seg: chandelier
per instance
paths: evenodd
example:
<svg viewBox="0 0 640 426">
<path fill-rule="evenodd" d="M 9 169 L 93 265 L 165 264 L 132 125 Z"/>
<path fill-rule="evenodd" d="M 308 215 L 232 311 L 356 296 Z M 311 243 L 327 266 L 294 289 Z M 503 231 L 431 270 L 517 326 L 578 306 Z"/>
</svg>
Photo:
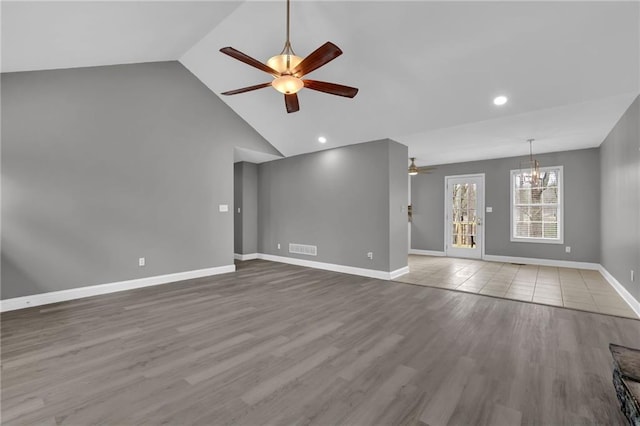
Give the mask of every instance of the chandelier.
<svg viewBox="0 0 640 426">
<path fill-rule="evenodd" d="M 529 143 L 530 151 L 529 159 L 526 161 L 520 161 L 520 185 L 528 184 L 532 187 L 538 186 L 540 177 L 540 166 L 538 161 L 534 159 L 532 152 L 532 142 L 536 139 L 528 139 L 527 142 Z"/>
</svg>

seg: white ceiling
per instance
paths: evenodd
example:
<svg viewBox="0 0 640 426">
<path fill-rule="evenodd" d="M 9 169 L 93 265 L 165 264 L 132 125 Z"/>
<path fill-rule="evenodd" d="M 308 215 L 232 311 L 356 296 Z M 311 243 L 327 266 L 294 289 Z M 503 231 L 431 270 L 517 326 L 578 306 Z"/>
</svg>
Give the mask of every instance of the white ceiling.
<svg viewBox="0 0 640 426">
<path fill-rule="evenodd" d="M 342 48 L 344 54 L 308 77 L 355 86 L 361 90 L 354 100 L 304 90 L 299 93 L 301 111 L 287 115 L 281 94 L 269 88 L 222 99 L 286 156 L 389 137 L 407 145 L 418 166 L 525 154 L 529 148 L 523 140 L 536 137 L 536 153 L 598 146 L 640 90 L 640 2 L 494 2 L 292 1 L 292 44 L 297 53 L 303 57 L 329 39 Z M 218 52 L 221 47 L 232 46 L 262 61 L 280 52 L 284 42 L 284 2 L 82 2 L 2 3 L 2 71 L 57 68 L 178 59 L 216 93 L 269 81 L 270 76 Z M 511 99 L 504 107 L 495 107 L 491 100 L 498 94 L 505 94 Z M 322 134 L 330 140 L 323 146 L 315 140 Z"/>
<path fill-rule="evenodd" d="M 496 119 L 427 131 L 401 137 L 395 139 L 412 148 L 409 151 L 419 165 L 434 165 L 524 155 L 529 154 L 529 145 L 527 139 L 534 138 L 533 147 L 534 153 L 554 152 L 594 147 L 599 146 L 635 98 L 634 94 L 627 94 L 576 104 L 532 111 L 515 115 L 507 115 Z"/>
<path fill-rule="evenodd" d="M 48 1 L 41 2 L 21 1 L 2 1 L 2 72 L 6 72 L 79 67 L 173 60 L 177 59 L 240 5 L 240 1 L 220 2 L 156 2 L 72 1 L 68 2 Z"/>
</svg>

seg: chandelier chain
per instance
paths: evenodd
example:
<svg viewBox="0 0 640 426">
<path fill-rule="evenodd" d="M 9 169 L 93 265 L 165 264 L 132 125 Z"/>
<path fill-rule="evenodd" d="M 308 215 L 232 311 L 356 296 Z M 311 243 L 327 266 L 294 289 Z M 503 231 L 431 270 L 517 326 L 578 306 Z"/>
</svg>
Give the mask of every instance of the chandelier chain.
<svg viewBox="0 0 640 426">
<path fill-rule="evenodd" d="M 529 142 L 530 148 L 530 160 L 533 161 L 532 148 L 532 142 L 536 139 L 528 139 L 527 141 Z"/>
</svg>

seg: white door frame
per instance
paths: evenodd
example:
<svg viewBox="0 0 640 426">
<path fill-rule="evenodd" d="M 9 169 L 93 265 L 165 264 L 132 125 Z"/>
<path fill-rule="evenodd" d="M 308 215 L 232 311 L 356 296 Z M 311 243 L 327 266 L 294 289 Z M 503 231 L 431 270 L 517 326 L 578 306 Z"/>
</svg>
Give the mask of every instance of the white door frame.
<svg viewBox="0 0 640 426">
<path fill-rule="evenodd" d="M 478 227 L 481 241 L 480 242 L 480 258 L 481 260 L 485 258 L 485 193 L 486 189 L 485 184 L 485 173 L 480 173 L 476 174 L 470 174 L 445 176 L 444 183 L 444 238 L 444 250 L 445 256 L 448 256 L 447 252 L 448 250 L 448 215 L 448 205 L 449 201 L 448 196 L 448 185 L 449 179 L 466 178 L 480 178 L 482 183 L 482 196 L 477 198 L 477 201 L 481 202 L 481 209 L 477 209 L 477 217 L 481 219 L 481 223 Z"/>
</svg>

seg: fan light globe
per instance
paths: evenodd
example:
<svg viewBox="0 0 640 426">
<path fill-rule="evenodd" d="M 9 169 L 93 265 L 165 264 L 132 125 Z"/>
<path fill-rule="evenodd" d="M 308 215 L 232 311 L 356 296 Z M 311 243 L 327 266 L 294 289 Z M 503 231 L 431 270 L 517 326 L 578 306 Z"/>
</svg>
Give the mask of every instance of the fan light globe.
<svg viewBox="0 0 640 426">
<path fill-rule="evenodd" d="M 285 75 L 280 77 L 275 78 L 271 84 L 278 91 L 284 94 L 295 94 L 304 87 L 303 81 L 298 78 L 289 75 Z"/>
<path fill-rule="evenodd" d="M 267 65 L 280 73 L 285 73 L 286 71 L 294 69 L 303 59 L 299 57 L 294 55 L 282 54 L 271 57 L 267 62 Z"/>
</svg>

